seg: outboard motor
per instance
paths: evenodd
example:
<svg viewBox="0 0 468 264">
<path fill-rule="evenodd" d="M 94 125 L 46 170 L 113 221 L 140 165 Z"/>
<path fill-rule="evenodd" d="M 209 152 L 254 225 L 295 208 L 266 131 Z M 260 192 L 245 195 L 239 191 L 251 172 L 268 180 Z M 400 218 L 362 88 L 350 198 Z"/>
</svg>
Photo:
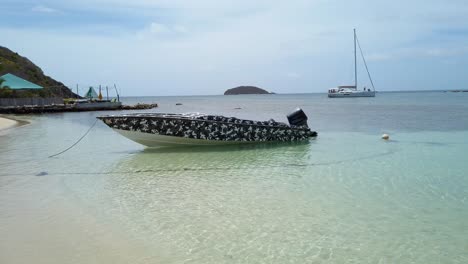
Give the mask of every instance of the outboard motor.
<svg viewBox="0 0 468 264">
<path fill-rule="evenodd" d="M 292 126 L 303 126 L 308 127 L 307 121 L 308 119 L 306 115 L 303 111 L 302 109 L 298 108 L 296 110 L 288 115 L 287 116 L 289 123 Z"/>
</svg>

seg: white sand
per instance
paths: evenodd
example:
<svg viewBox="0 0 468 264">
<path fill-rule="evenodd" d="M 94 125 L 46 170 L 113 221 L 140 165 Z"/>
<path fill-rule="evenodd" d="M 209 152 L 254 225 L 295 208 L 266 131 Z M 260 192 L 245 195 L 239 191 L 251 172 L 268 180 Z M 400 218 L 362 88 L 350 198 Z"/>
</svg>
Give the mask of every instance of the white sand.
<svg viewBox="0 0 468 264">
<path fill-rule="evenodd" d="M 156 263 L 172 263 L 149 248 L 143 241 L 136 238 L 130 233 L 122 232 L 120 227 L 104 216 L 98 217 L 97 207 L 84 204 L 70 189 L 70 193 L 63 193 L 69 190 L 59 190 L 57 186 L 64 184 L 66 176 L 60 175 L 39 177 L 23 175 L 19 177 L 3 177 L 3 179 L 10 178 L 7 185 L 3 184 L 0 176 L 0 263 L 70 264 L 93 263 L 131 264 Z"/>
<path fill-rule="evenodd" d="M 0 118 L 0 131 L 3 130 L 16 126 L 18 123 L 17 121 L 1 117 Z"/>
</svg>

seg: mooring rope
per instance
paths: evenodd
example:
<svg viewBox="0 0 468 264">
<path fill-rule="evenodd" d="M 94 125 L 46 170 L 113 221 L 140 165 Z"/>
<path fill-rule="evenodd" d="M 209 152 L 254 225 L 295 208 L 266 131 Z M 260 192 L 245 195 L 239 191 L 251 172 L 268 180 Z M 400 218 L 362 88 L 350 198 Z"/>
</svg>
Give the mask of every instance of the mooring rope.
<svg viewBox="0 0 468 264">
<path fill-rule="evenodd" d="M 96 124 L 98 120 L 99 119 L 96 119 L 92 126 L 87 130 L 85 134 L 76 141 L 76 142 L 66 149 L 58 153 L 52 155 L 47 158 L 51 158 L 59 155 L 64 153 L 72 148 L 78 144 L 91 130 Z"/>
</svg>

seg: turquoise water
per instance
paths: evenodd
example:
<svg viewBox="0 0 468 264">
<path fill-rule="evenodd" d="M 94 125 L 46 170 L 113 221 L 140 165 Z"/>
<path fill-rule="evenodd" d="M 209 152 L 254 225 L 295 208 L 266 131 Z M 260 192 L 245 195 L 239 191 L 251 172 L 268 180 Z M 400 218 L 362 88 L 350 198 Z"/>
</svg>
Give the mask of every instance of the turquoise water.
<svg viewBox="0 0 468 264">
<path fill-rule="evenodd" d="M 158 112 L 198 112 L 229 115 L 244 118 L 286 120 L 285 115 L 296 107 L 302 107 L 308 115 L 310 125 L 320 136 L 306 144 L 277 144 L 207 148 L 165 149 L 147 149 L 122 137 L 99 122 L 81 143 L 71 150 L 55 158 L 46 157 L 70 146 L 92 125 L 95 116 L 106 113 L 70 113 L 18 117 L 30 120 L 30 124 L 0 136 L 0 263 L 7 263 L 358 263 L 468 263 L 468 93 L 379 93 L 376 98 L 330 99 L 323 95 L 216 96 L 126 98 L 126 103 L 145 102 L 159 102 Z M 381 133 L 390 133 L 391 141 L 380 140 Z"/>
</svg>

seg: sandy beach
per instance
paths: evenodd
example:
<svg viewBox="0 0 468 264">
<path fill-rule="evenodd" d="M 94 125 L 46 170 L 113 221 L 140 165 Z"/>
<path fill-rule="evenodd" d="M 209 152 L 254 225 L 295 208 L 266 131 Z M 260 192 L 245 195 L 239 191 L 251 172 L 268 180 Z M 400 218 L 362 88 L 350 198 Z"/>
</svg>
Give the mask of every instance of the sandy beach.
<svg viewBox="0 0 468 264">
<path fill-rule="evenodd" d="M 0 117 L 0 131 L 5 130 L 18 125 L 20 123 L 14 120 L 2 117 Z"/>
</svg>

